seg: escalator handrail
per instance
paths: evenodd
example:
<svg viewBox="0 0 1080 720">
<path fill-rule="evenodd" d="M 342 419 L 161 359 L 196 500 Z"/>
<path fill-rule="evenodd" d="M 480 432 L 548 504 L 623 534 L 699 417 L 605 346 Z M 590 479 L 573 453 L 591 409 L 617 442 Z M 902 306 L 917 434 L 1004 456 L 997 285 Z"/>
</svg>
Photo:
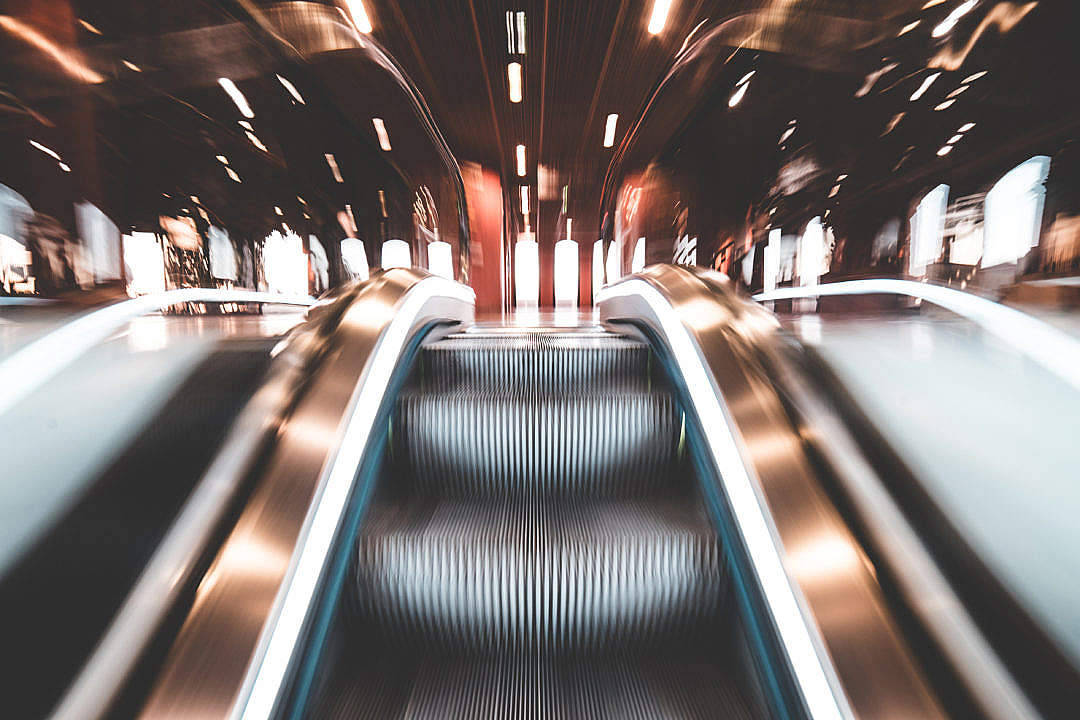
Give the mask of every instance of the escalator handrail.
<svg viewBox="0 0 1080 720">
<path fill-rule="evenodd" d="M 434 323 L 464 323 L 473 320 L 475 300 L 471 288 L 415 269 L 394 269 L 375 275 L 352 296 L 337 325 L 327 357 L 308 382 L 307 389 L 281 427 L 262 467 L 258 484 L 213 561 L 140 716 L 145 717 L 185 717 L 194 714 L 223 717 L 266 718 L 273 713 L 283 691 L 335 536 L 377 415 L 386 398 L 388 380 L 409 341 Z"/>
<path fill-rule="evenodd" d="M 753 347 L 776 329 L 775 319 L 753 304 L 739 299 L 720 274 L 674 266 L 653 266 L 603 289 L 597 296 L 602 321 L 644 324 L 664 347 L 686 387 L 688 409 L 697 416 L 722 496 L 726 499 L 794 683 L 808 716 L 814 719 L 882 715 L 941 717 L 945 716 L 888 614 L 880 587 L 864 562 L 859 544 L 818 485 L 800 441 L 783 418 L 779 398 L 753 365 Z M 822 574 L 816 563 L 822 547 L 834 552 L 838 566 Z M 851 621 L 861 623 L 857 633 L 851 633 Z"/>
<path fill-rule="evenodd" d="M 1060 377 L 1075 388 L 1080 389 L 1080 342 L 1054 327 L 1028 314 L 972 293 L 929 283 L 889 278 L 874 278 L 839 282 L 807 287 L 783 288 L 753 295 L 758 302 L 792 299 L 860 295 L 897 295 L 922 300 L 942 308 L 970 321 Z"/>
<path fill-rule="evenodd" d="M 189 303 L 279 304 L 283 305 L 310 306 L 316 301 L 307 296 L 294 296 L 252 291 L 199 288 L 186 288 L 140 296 L 82 314 L 40 337 L 0 361 L 0 386 L 5 390 L 0 396 L 0 414 L 6 412 L 27 396 L 42 386 L 88 351 L 120 330 L 128 323 L 140 317 L 178 305 Z"/>
</svg>

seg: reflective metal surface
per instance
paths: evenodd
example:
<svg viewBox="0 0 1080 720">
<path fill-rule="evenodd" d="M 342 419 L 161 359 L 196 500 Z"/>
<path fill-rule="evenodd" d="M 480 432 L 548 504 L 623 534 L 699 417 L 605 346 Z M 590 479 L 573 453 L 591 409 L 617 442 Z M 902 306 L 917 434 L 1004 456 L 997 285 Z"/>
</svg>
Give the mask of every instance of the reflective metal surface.
<svg viewBox="0 0 1080 720">
<path fill-rule="evenodd" d="M 309 390 L 283 426 L 260 483 L 199 587 L 195 602 L 168 657 L 163 672 L 140 716 L 146 718 L 222 717 L 232 714 L 268 714 L 273 708 L 318 576 L 326 556 L 327 532 L 332 536 L 339 518 L 331 512 L 349 490 L 388 377 L 409 337 L 433 322 L 465 322 L 472 319 L 471 293 L 461 286 L 411 271 L 393 270 L 375 277 L 354 296 L 342 299 L 346 307 L 333 337 L 333 351 L 313 378 Z"/>
<path fill-rule="evenodd" d="M 691 401 L 714 451 L 722 494 L 731 503 L 791 666 L 812 716 L 907 717 L 942 717 L 944 713 L 900 633 L 864 552 L 819 484 L 772 385 L 754 357 L 754 346 L 777 330 L 776 322 L 761 310 L 736 298 L 720 276 L 659 265 L 605 290 L 600 297 L 601 318 L 607 322 L 629 322 L 649 328 L 667 348 L 687 384 Z"/>
</svg>

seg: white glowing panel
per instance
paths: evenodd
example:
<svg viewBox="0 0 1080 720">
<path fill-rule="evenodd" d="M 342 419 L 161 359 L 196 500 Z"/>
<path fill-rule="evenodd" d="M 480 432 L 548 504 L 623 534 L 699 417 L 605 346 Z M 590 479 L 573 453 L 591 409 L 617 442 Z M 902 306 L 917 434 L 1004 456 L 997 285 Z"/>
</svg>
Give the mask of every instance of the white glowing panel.
<svg viewBox="0 0 1080 720">
<path fill-rule="evenodd" d="M 539 299 L 539 265 L 538 244 L 533 238 L 533 233 L 522 233 L 515 246 L 515 284 L 516 304 L 518 308 L 537 308 Z"/>
<path fill-rule="evenodd" d="M 801 286 L 813 286 L 818 284 L 824 262 L 825 246 L 825 237 L 820 217 L 815 217 L 808 224 L 800 241 L 798 255 L 798 272 Z"/>
<path fill-rule="evenodd" d="M 1050 166 L 1050 158 L 1046 156 L 1036 156 L 1016 167 L 1001 178 L 987 194 L 985 202 L 985 244 L 982 261 L 982 267 L 991 267 L 1006 263 L 1013 263 L 1028 253 L 1030 249 L 1038 245 L 1045 197 L 1045 184 Z"/>
<path fill-rule="evenodd" d="M 579 276 L 578 243 L 572 240 L 565 239 L 555 243 L 554 256 L 554 293 L 556 307 L 576 307 L 578 300 L 578 282 Z"/>
<path fill-rule="evenodd" d="M 361 280 L 367 280 L 369 276 L 369 269 L 364 242 L 356 238 L 347 238 L 341 241 L 341 254 L 345 269 L 352 279 Z"/>
<path fill-rule="evenodd" d="M 308 255 L 304 252 L 301 237 L 291 232 L 284 235 L 275 230 L 266 239 L 263 252 L 264 275 L 269 292 L 293 295 L 308 295 Z"/>
<path fill-rule="evenodd" d="M 781 256 L 782 228 L 775 228 L 770 230 L 768 243 L 764 251 L 764 262 L 763 275 L 765 292 L 770 292 L 776 289 L 780 272 Z"/>
<path fill-rule="evenodd" d="M 604 286 L 604 253 L 603 240 L 596 240 L 593 245 L 592 268 L 592 291 L 594 295 Z"/>
<path fill-rule="evenodd" d="M 428 252 L 428 257 L 429 271 L 436 275 L 453 280 L 453 271 L 452 248 L 450 244 L 444 241 L 435 241 L 428 244 L 427 248 Z"/>
<path fill-rule="evenodd" d="M 123 237 L 123 248 L 125 267 L 128 274 L 128 291 L 132 294 L 145 294 L 165 291 L 165 274 L 164 257 L 160 241 L 154 233 L 146 232 L 134 232 Z"/>
<path fill-rule="evenodd" d="M 621 241 L 615 240 L 609 244 L 606 265 L 607 283 L 611 284 L 617 281 L 621 278 Z"/>
<path fill-rule="evenodd" d="M 646 254 L 646 237 L 639 237 L 636 243 L 631 267 L 632 273 L 637 273 L 643 270 L 645 266 Z"/>
<path fill-rule="evenodd" d="M 941 255 L 947 202 L 949 193 L 949 185 L 941 184 L 929 192 L 919 204 L 911 220 L 911 242 L 909 266 L 909 274 L 916 277 L 925 275 L 927 264 L 935 261 Z"/>
<path fill-rule="evenodd" d="M 396 267 L 406 268 L 411 267 L 412 263 L 411 256 L 411 251 L 408 243 L 400 239 L 392 239 L 384 242 L 382 246 L 381 265 L 383 269 L 398 268 Z"/>
</svg>

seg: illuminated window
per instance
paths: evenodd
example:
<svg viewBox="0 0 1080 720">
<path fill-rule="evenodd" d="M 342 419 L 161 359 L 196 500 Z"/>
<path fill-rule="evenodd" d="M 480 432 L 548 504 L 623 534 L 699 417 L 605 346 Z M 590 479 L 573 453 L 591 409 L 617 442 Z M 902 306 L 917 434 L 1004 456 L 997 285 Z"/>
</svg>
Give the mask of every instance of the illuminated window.
<svg viewBox="0 0 1080 720">
<path fill-rule="evenodd" d="M 434 274 L 449 279 L 453 279 L 452 248 L 450 244 L 444 241 L 434 241 L 427 245 L 429 271 Z"/>
<path fill-rule="evenodd" d="M 346 271 L 353 280 L 367 280 L 369 276 L 369 269 L 364 242 L 356 238 L 347 238 L 341 241 L 341 255 Z"/>
<path fill-rule="evenodd" d="M 520 235 L 515 247 L 515 282 L 516 304 L 518 308 L 537 308 L 539 298 L 539 268 L 538 245 L 530 231 Z"/>
<path fill-rule="evenodd" d="M 579 273 L 578 248 L 578 243 L 567 238 L 556 243 L 554 253 L 554 291 L 556 307 L 576 307 L 578 299 L 578 277 Z"/>
<path fill-rule="evenodd" d="M 1014 263 L 1038 245 L 1045 197 L 1045 184 L 1050 166 L 1050 158 L 1046 156 L 1036 156 L 1021 164 L 1002 177 L 987 194 L 985 204 L 985 243 L 982 261 L 982 267 L 991 267 L 1006 263 Z"/>
<path fill-rule="evenodd" d="M 404 240 L 398 239 L 392 239 L 384 242 L 382 248 L 381 266 L 385 269 L 401 267 L 406 268 L 412 266 L 410 246 Z"/>
<path fill-rule="evenodd" d="M 947 202 L 949 194 L 949 185 L 942 184 L 930 191 L 920 202 L 911 220 L 911 242 L 909 262 L 909 274 L 917 277 L 925 275 L 927 264 L 935 261 L 941 256 Z"/>
</svg>

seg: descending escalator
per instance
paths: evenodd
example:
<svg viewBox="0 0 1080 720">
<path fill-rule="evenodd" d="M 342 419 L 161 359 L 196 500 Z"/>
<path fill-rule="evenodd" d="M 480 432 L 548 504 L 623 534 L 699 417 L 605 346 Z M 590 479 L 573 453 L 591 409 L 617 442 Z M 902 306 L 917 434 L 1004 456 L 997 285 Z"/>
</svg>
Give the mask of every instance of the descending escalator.
<svg viewBox="0 0 1080 720">
<path fill-rule="evenodd" d="M 338 602 L 337 617 L 322 651 L 313 692 L 301 705 L 310 717 L 342 718 L 527 717 L 760 717 L 764 712 L 733 595 L 728 564 L 686 456 L 684 420 L 669 383 L 647 344 L 594 329 L 557 332 L 474 331 L 432 342 L 422 350 L 393 411 L 383 470 L 353 546 L 350 572 Z"/>
</svg>

